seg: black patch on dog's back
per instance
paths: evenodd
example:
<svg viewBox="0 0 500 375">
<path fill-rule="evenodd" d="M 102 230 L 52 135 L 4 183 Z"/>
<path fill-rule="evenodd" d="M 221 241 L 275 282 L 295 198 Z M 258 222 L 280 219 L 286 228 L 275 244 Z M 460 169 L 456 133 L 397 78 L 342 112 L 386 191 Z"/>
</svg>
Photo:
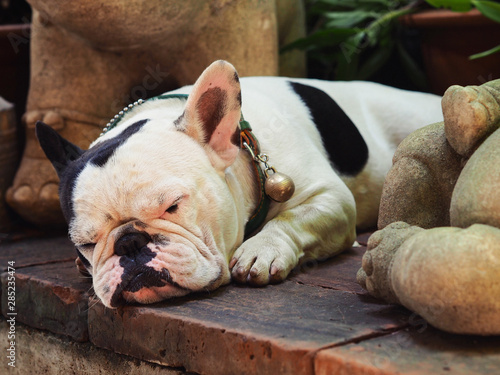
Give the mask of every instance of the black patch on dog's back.
<svg viewBox="0 0 500 375">
<path fill-rule="evenodd" d="M 315 124 L 322 137 L 324 145 L 335 168 L 340 174 L 353 176 L 360 172 L 364 167 L 368 159 L 368 148 L 364 140 L 356 126 L 348 116 L 332 98 L 324 92 L 314 87 L 295 82 L 289 81 L 291 86 L 309 109 L 310 113 Z"/>
<path fill-rule="evenodd" d="M 139 131 L 150 119 L 144 119 L 134 123 L 128 127 L 122 132 L 115 137 L 98 144 L 86 151 L 77 159 L 69 163 L 67 167 L 61 174 L 60 178 L 59 193 L 63 214 L 69 224 L 74 216 L 73 208 L 72 195 L 76 179 L 88 163 L 90 163 L 98 167 L 103 167 L 114 153 L 118 147 L 124 144 L 126 140 Z"/>
</svg>

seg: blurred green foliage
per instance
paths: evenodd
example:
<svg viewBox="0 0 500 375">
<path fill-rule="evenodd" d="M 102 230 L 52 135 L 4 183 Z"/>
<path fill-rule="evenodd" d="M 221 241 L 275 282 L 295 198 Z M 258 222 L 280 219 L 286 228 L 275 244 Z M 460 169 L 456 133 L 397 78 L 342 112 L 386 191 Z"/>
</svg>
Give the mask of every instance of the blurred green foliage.
<svg viewBox="0 0 500 375">
<path fill-rule="evenodd" d="M 367 80 L 382 68 L 390 58 L 397 57 L 407 76 L 417 88 L 426 89 L 426 79 L 414 57 L 406 48 L 401 25 L 397 21 L 399 17 L 425 9 L 444 8 L 459 12 L 464 12 L 476 8 L 487 17 L 500 23 L 500 3 L 492 1 L 470 0 L 333 0 L 306 0 L 307 20 L 309 31 L 308 35 L 285 46 L 282 50 L 300 49 L 307 51 L 309 60 L 330 70 L 331 76 L 338 80 Z M 479 58 L 500 51 L 500 45 L 488 51 L 470 57 Z"/>
</svg>

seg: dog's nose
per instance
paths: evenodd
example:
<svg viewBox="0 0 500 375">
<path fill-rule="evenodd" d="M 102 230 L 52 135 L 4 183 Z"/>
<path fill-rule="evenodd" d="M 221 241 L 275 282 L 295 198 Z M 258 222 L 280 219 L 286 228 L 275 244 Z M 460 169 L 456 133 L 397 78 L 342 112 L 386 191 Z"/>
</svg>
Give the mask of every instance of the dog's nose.
<svg viewBox="0 0 500 375">
<path fill-rule="evenodd" d="M 133 233 L 129 233 L 124 235 L 117 240 L 115 244 L 115 254 L 120 256 L 124 256 L 124 255 L 129 257 L 134 256 L 145 246 L 151 241 L 151 237 L 147 233 L 143 232 L 137 232 Z"/>
</svg>

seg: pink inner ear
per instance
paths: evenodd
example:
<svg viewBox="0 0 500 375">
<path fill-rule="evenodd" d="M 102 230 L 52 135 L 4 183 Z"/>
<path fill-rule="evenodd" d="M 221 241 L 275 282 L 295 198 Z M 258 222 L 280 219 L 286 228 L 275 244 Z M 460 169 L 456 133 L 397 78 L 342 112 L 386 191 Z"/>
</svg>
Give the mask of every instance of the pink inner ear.
<svg viewBox="0 0 500 375">
<path fill-rule="evenodd" d="M 219 99 L 223 100 L 219 104 L 216 109 L 212 111 L 211 115 L 205 114 L 199 116 L 206 117 L 204 121 L 205 133 L 209 138 L 208 145 L 215 151 L 226 167 L 232 164 L 237 156 L 239 151 L 240 134 L 238 125 L 241 114 L 240 105 L 234 106 L 234 100 L 226 100 L 227 96 L 226 92 L 221 90 L 223 94 Z"/>
<path fill-rule="evenodd" d="M 239 134 L 234 133 L 239 130 L 238 124 L 241 114 L 241 96 L 239 80 L 236 71 L 232 65 L 223 61 L 217 61 L 208 67 L 202 74 L 195 84 L 186 104 L 185 112 L 186 116 L 184 119 L 187 133 L 200 142 L 208 145 L 222 161 L 225 168 L 233 163 L 238 153 L 239 147 Z"/>
</svg>

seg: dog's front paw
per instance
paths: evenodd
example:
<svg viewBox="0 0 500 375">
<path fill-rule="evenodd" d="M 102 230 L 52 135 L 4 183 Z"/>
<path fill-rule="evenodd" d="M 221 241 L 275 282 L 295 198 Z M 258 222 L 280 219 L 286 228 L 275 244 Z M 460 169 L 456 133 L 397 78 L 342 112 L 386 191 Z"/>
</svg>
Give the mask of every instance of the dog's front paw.
<svg viewBox="0 0 500 375">
<path fill-rule="evenodd" d="M 240 283 L 247 283 L 253 285 L 262 286 L 271 283 L 276 283 L 285 279 L 298 262 L 298 257 L 286 242 L 276 237 L 271 238 L 267 236 L 262 236 L 256 235 L 243 243 L 235 252 L 233 257 L 230 262 L 229 266 L 231 270 L 233 280 Z"/>
<path fill-rule="evenodd" d="M 368 242 L 368 248 L 362 259 L 362 268 L 357 272 L 357 282 L 372 295 L 377 298 L 382 299 L 390 303 L 400 303 L 393 290 L 391 280 L 391 269 L 394 257 L 396 253 L 404 242 L 410 237 L 424 229 L 403 222 L 395 222 L 376 232 L 371 236 Z"/>
</svg>

